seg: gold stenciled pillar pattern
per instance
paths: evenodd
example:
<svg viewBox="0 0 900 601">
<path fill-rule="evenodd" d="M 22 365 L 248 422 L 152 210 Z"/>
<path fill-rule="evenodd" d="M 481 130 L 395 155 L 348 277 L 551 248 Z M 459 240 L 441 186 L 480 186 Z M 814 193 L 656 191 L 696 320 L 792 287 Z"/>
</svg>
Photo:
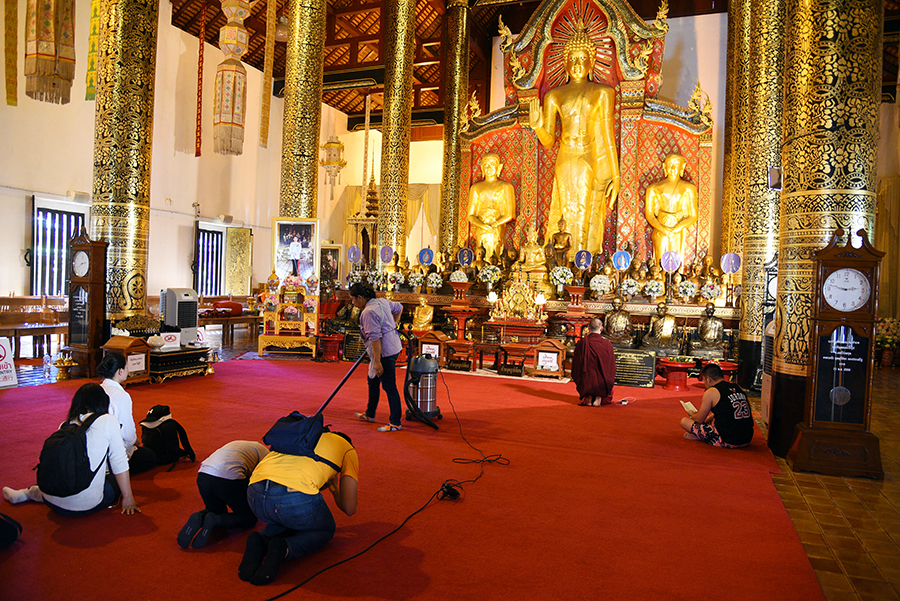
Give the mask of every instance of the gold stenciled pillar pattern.
<svg viewBox="0 0 900 601">
<path fill-rule="evenodd" d="M 783 139 L 783 180 L 774 368 L 777 373 L 805 377 L 809 360 L 808 338 L 814 282 L 812 253 L 826 245 L 837 227 L 853 233 L 862 227 L 873 239 L 876 196 L 876 161 L 881 80 L 881 42 L 883 18 L 883 0 L 813 0 L 803 3 L 787 2 L 785 44 Z"/>
<path fill-rule="evenodd" d="M 778 249 L 778 232 L 780 201 L 779 191 L 768 188 L 768 168 L 781 166 L 783 66 L 784 58 L 783 44 L 785 0 L 751 0 L 750 28 L 754 33 L 750 47 L 749 67 L 748 122 L 740 126 L 747 131 L 746 171 L 744 178 L 747 190 L 743 238 L 742 283 L 743 312 L 740 327 L 740 341 L 762 342 L 764 325 L 763 304 L 765 296 L 765 264 L 772 261 Z"/>
<path fill-rule="evenodd" d="M 744 218 L 747 190 L 745 180 L 745 173 L 747 165 L 746 130 L 748 123 L 748 101 L 750 45 L 751 32 L 750 25 L 750 0 L 731 0 L 729 8 L 729 23 L 728 27 L 726 104 L 721 249 L 721 253 L 734 252 L 743 257 Z"/>
<path fill-rule="evenodd" d="M 462 121 L 461 117 L 467 106 L 469 63 L 469 12 L 467 0 L 449 0 L 447 4 L 446 29 L 445 42 L 447 46 L 444 63 L 444 144 L 438 249 L 445 255 L 455 247 L 458 213 L 456 209 L 461 195 L 462 152 L 460 136 Z"/>
<path fill-rule="evenodd" d="M 113 319 L 144 313 L 146 301 L 146 282 L 149 232 L 151 145 L 153 130 L 153 109 L 158 11 L 158 0 L 103 0 L 101 4 L 96 95 L 93 180 L 92 189 L 92 238 L 108 240 L 107 263 L 107 314 Z"/>
<path fill-rule="evenodd" d="M 385 31 L 386 64 L 385 69 L 381 179 L 378 229 L 379 235 L 378 246 L 390 245 L 401 257 L 405 257 L 405 223 L 408 200 L 408 191 L 411 109 L 413 101 L 413 61 L 415 45 L 414 30 L 415 0 L 388 0 L 385 23 L 391 24 Z"/>
<path fill-rule="evenodd" d="M 290 0 L 290 35 L 287 43 L 281 177 L 280 189 L 279 216 L 299 218 L 315 218 L 317 214 L 318 191 L 317 187 L 324 51 L 326 8 L 326 0 Z"/>
</svg>

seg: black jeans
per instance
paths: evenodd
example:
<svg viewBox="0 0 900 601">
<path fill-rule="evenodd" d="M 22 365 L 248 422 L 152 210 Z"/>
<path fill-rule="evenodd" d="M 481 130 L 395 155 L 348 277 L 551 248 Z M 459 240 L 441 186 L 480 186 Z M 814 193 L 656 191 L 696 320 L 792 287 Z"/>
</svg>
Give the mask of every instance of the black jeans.
<svg viewBox="0 0 900 601">
<path fill-rule="evenodd" d="M 380 377 L 368 378 L 368 386 L 369 394 L 366 415 L 374 419 L 380 395 L 379 387 L 383 388 L 387 395 L 390 412 L 389 422 L 393 425 L 400 426 L 401 416 L 401 401 L 396 382 L 396 362 L 400 353 L 389 356 L 382 356 L 381 361 L 384 371 Z"/>
<path fill-rule="evenodd" d="M 250 479 L 230 480 L 204 473 L 198 473 L 197 483 L 200 494 L 205 504 L 206 511 L 216 514 L 220 519 L 220 526 L 224 528 L 250 528 L 258 521 L 250 508 L 247 498 L 247 491 Z M 232 509 L 233 513 L 228 513 L 228 506 Z"/>
</svg>

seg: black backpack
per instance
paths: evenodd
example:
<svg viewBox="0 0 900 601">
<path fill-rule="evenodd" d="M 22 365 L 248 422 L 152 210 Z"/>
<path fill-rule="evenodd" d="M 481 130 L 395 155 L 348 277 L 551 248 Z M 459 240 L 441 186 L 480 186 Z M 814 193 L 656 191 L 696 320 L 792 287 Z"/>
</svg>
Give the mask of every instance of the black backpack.
<svg viewBox="0 0 900 601">
<path fill-rule="evenodd" d="M 287 416 L 280 418 L 270 429 L 263 438 L 263 442 L 271 447 L 273 451 L 286 454 L 309 457 L 328 465 L 337 471 L 341 472 L 341 467 L 315 453 L 315 448 L 322 434 L 330 431 L 328 427 L 324 425 L 322 412 L 318 412 L 312 416 L 307 416 L 295 411 Z"/>
<path fill-rule="evenodd" d="M 105 465 L 105 461 L 100 462 L 96 470 L 91 471 L 87 448 L 86 431 L 101 414 L 93 413 L 82 424 L 66 423 L 44 441 L 37 470 L 37 483 L 42 493 L 58 497 L 67 497 L 80 493 L 89 487 L 97 472 Z"/>
<path fill-rule="evenodd" d="M 156 405 L 148 413 L 145 421 L 141 422 L 142 432 L 141 438 L 142 446 L 149 448 L 157 454 L 157 465 L 173 464 L 171 470 L 181 457 L 187 457 L 193 462 L 197 458 L 190 444 L 185 430 L 171 415 L 169 407 L 164 405 Z"/>
</svg>

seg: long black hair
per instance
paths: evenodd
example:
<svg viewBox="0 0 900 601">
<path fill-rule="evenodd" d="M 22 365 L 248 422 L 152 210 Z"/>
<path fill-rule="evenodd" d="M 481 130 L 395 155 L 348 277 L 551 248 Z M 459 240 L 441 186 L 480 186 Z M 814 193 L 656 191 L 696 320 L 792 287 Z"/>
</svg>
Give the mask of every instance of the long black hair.
<svg viewBox="0 0 900 601">
<path fill-rule="evenodd" d="M 89 413 L 105 414 L 108 413 L 109 401 L 109 397 L 103 388 L 98 383 L 92 382 L 83 385 L 77 390 L 72 400 L 68 415 L 68 421 L 76 420 L 81 415 Z"/>
<path fill-rule="evenodd" d="M 349 294 L 352 296 L 360 296 L 365 298 L 369 300 L 376 298 L 376 294 L 374 290 L 370 287 L 362 283 L 355 283 L 350 287 Z"/>
<path fill-rule="evenodd" d="M 97 369 L 97 374 L 104 378 L 112 379 L 118 371 L 126 366 L 126 359 L 124 355 L 116 352 L 108 352 L 103 358 Z"/>
</svg>

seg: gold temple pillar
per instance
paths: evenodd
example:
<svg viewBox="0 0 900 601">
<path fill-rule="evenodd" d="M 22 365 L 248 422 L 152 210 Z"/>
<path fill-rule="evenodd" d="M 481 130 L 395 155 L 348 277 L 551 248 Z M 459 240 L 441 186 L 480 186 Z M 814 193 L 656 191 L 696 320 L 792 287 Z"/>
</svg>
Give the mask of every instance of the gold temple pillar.
<svg viewBox="0 0 900 601">
<path fill-rule="evenodd" d="M 762 344 L 764 327 L 765 265 L 773 260 L 778 249 L 778 232 L 780 201 L 779 191 L 768 186 L 768 168 L 781 166 L 783 70 L 784 54 L 783 48 L 785 0 L 750 0 L 750 30 L 754 32 L 750 47 L 748 77 L 748 121 L 739 125 L 746 133 L 746 171 L 743 177 L 746 187 L 744 214 L 742 273 L 742 302 L 743 308 L 738 346 L 740 359 L 738 377 L 741 387 L 748 388 L 757 384 L 757 377 L 761 376 Z"/>
<path fill-rule="evenodd" d="M 114 319 L 144 313 L 146 302 L 146 283 L 149 231 L 151 156 L 158 13 L 158 0 L 103 0 L 101 4 L 96 95 L 91 222 L 92 238 L 108 240 L 107 261 L 107 316 Z"/>
<path fill-rule="evenodd" d="M 385 67 L 382 152 L 378 230 L 379 234 L 378 246 L 390 245 L 403 259 L 406 252 L 405 225 L 408 200 L 410 134 L 413 97 L 413 62 L 415 46 L 415 24 L 414 20 L 415 0 L 388 0 L 384 23 L 390 25 L 385 28 Z"/>
<path fill-rule="evenodd" d="M 747 190 L 745 175 L 747 164 L 747 144 L 749 71 L 751 28 L 750 0 L 732 0 L 729 4 L 727 54 L 726 109 L 725 113 L 723 191 L 721 222 L 721 253 L 735 252 L 743 257 L 744 218 Z M 734 283 L 738 285 L 740 276 L 739 272 Z"/>
<path fill-rule="evenodd" d="M 320 136 L 326 9 L 326 0 L 290 0 L 290 33 L 286 51 L 285 95 L 283 125 L 282 159 L 279 207 L 279 217 L 312 218 L 317 217 L 319 140 Z"/>
<path fill-rule="evenodd" d="M 779 265 L 773 374 L 773 402 L 768 444 L 775 454 L 784 456 L 790 448 L 796 425 L 803 420 L 807 369 L 810 359 L 808 340 L 814 287 L 813 253 L 826 245 L 838 227 L 851 233 L 864 228 L 873 239 L 876 198 L 876 168 L 879 108 L 881 100 L 881 54 L 884 11 L 883 0 L 853 0 L 849 11 L 845 0 L 811 0 L 803 3 L 787 2 L 785 41 L 781 215 L 780 220 Z"/>
<path fill-rule="evenodd" d="M 460 136 L 462 121 L 462 113 L 466 110 L 468 98 L 469 50 L 469 12 L 467 0 L 448 0 L 447 4 L 445 41 L 447 45 L 444 63 L 444 101 L 443 162 L 438 247 L 445 257 L 455 246 L 458 213 L 457 209 L 461 192 L 462 152 Z"/>
</svg>

